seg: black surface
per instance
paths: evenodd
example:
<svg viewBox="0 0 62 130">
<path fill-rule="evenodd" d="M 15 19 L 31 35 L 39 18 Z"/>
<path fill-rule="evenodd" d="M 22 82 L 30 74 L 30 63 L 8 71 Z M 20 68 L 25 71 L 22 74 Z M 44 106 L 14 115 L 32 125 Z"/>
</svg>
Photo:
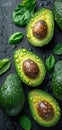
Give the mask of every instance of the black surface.
<svg viewBox="0 0 62 130">
<path fill-rule="evenodd" d="M 14 9 L 18 3 L 21 1 L 19 0 L 2 0 L 2 1 L 0 0 L 0 58 L 4 58 L 7 57 L 11 59 L 11 66 L 10 70 L 6 72 L 6 73 L 1 76 L 0 77 L 0 86 L 2 85 L 6 77 L 9 73 L 15 72 L 15 70 L 13 60 L 13 52 L 17 49 L 21 47 L 24 47 L 30 50 L 32 49 L 35 53 L 37 53 L 45 62 L 45 58 L 49 56 L 52 52 L 53 48 L 54 48 L 55 44 L 62 42 L 62 31 L 60 31 L 60 30 L 56 24 L 55 22 L 55 30 L 53 38 L 51 42 L 46 46 L 42 48 L 38 48 L 34 47 L 31 45 L 29 43 L 26 38 L 26 35 L 24 38 L 22 42 L 15 46 L 16 45 L 9 45 L 7 42 L 8 37 L 13 33 L 17 31 L 20 31 L 24 33 L 25 34 L 26 34 L 25 29 L 26 28 L 17 27 L 17 26 L 13 24 L 12 19 L 12 14 L 14 10 Z M 46 128 L 39 125 L 34 121 L 29 110 L 29 108 L 27 98 L 28 92 L 32 89 L 28 87 L 24 84 L 23 83 L 23 88 L 26 96 L 26 100 L 24 108 L 22 113 L 23 113 L 28 115 L 32 121 L 32 130 L 62 130 L 62 120 L 60 119 L 59 123 L 55 126 L 50 128 Z M 18 122 L 18 117 L 16 117 L 12 118 L 8 116 L 0 109 L 0 130 L 22 130 L 21 126 L 20 125 Z M 41 85 L 37 88 L 43 89 L 43 90 L 48 92 L 52 95 L 54 96 L 51 89 L 51 80 L 52 74 L 47 73 L 46 77 L 42 85 Z M 46 7 L 53 10 L 53 4 L 54 0 L 37 0 L 37 6 L 36 11 L 43 7 Z M 61 56 L 54 56 L 56 57 L 56 61 L 57 61 L 62 58 Z M 62 105 L 61 101 L 58 101 L 61 107 L 62 110 Z"/>
</svg>

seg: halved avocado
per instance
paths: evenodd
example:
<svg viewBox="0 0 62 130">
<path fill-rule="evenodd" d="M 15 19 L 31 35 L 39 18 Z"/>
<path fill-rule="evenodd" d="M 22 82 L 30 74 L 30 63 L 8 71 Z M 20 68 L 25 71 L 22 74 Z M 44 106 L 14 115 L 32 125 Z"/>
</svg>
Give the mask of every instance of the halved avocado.
<svg viewBox="0 0 62 130">
<path fill-rule="evenodd" d="M 26 36 L 27 34 L 27 38 L 32 45 L 41 47 L 49 43 L 53 36 L 54 30 L 54 21 L 53 12 L 51 10 L 44 8 L 41 9 L 33 15 L 33 16 L 30 20 L 27 26 L 26 33 L 27 31 Z"/>
<path fill-rule="evenodd" d="M 43 81 L 45 77 L 46 73 L 45 66 L 41 58 L 40 58 L 35 54 L 34 53 L 29 51 L 25 49 L 20 49 L 16 51 L 14 55 L 14 59 L 16 70 L 20 78 L 23 82 L 29 86 L 35 87 L 40 85 Z"/>
<path fill-rule="evenodd" d="M 28 98 L 30 110 L 33 117 L 36 122 L 40 125 L 46 127 L 51 127 L 57 124 L 60 118 L 60 116 L 61 112 L 60 107 L 58 103 L 52 96 L 45 92 L 38 89 L 36 89 L 30 92 L 29 93 Z"/>
</svg>

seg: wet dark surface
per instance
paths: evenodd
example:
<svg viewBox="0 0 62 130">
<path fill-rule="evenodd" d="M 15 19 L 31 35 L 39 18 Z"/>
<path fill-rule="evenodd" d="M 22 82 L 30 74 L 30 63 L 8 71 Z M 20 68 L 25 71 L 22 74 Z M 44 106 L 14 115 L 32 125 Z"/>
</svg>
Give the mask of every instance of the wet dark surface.
<svg viewBox="0 0 62 130">
<path fill-rule="evenodd" d="M 25 29 L 26 28 L 17 27 L 17 26 L 13 24 L 12 19 L 12 14 L 14 10 L 14 9 L 18 3 L 21 1 L 19 0 L 4 0 L 0 1 L 0 59 L 3 58 L 7 57 L 11 59 L 11 66 L 10 70 L 6 72 L 6 73 L 1 76 L 0 77 L 0 85 L 1 87 L 6 77 L 9 73 L 15 72 L 15 70 L 13 60 L 13 52 L 19 48 L 22 47 L 26 48 L 35 52 L 36 53 L 45 61 L 45 58 L 49 56 L 51 54 L 52 54 L 54 46 L 59 43 L 62 42 L 62 31 L 60 31 L 60 30 L 56 24 L 55 22 L 55 30 L 53 38 L 51 42 L 46 46 L 42 48 L 38 48 L 34 47 L 31 45 L 29 43 L 26 38 L 26 35 L 24 38 L 22 42 L 21 42 L 17 45 L 12 45 L 8 44 L 8 42 L 7 41 L 9 36 L 13 33 L 17 31 L 20 31 L 24 33 L 25 34 L 26 34 Z M 32 122 L 32 130 L 62 130 L 62 120 L 60 119 L 59 123 L 55 126 L 50 128 L 46 128 L 39 125 L 34 121 L 29 110 L 28 102 L 27 100 L 27 96 L 29 91 L 32 90 L 32 89 L 28 87 L 24 84 L 23 83 L 23 88 L 26 96 L 26 100 L 24 108 L 22 112 L 23 113 L 28 115 Z M 18 121 L 18 117 L 16 117 L 12 118 L 8 116 L 0 109 L 0 130 L 22 130 L 22 129 Z M 47 73 L 46 77 L 43 83 L 37 88 L 42 89 L 47 92 L 54 96 L 51 89 L 51 80 L 52 74 Z M 54 0 L 37 0 L 37 6 L 36 11 L 43 7 L 46 7 L 53 10 L 53 4 Z M 59 61 L 57 60 L 62 59 L 62 56 L 54 56 L 56 57 L 56 61 Z M 58 101 L 61 107 L 62 110 L 62 105 L 61 101 Z"/>
</svg>

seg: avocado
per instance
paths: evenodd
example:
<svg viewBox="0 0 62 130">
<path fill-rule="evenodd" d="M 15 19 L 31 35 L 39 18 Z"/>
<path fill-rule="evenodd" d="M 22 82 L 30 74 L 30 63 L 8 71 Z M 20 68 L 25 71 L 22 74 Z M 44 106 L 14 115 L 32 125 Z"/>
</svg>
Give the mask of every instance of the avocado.
<svg viewBox="0 0 62 130">
<path fill-rule="evenodd" d="M 54 14 L 55 20 L 60 29 L 62 30 L 62 0 L 55 0 L 54 3 Z"/>
<path fill-rule="evenodd" d="M 20 113 L 24 105 L 25 99 L 24 93 L 22 87 L 22 85 L 17 75 L 15 74 L 9 74 L 6 79 L 3 85 L 0 89 L 0 108 L 10 116 L 15 116 Z"/>
<path fill-rule="evenodd" d="M 51 127 L 58 123 L 58 122 L 60 118 L 61 112 L 60 107 L 57 101 L 49 94 L 41 90 L 37 89 L 34 90 L 33 89 L 30 93 L 29 91 L 28 98 L 28 99 L 30 111 L 35 121 L 40 125 L 46 127 Z"/>
<path fill-rule="evenodd" d="M 44 8 L 41 9 L 33 15 L 29 22 L 27 26 L 26 31 L 27 38 L 32 45 L 36 46 L 41 47 L 49 43 L 53 36 L 54 30 L 54 19 L 52 11 L 48 9 Z"/>
<path fill-rule="evenodd" d="M 16 70 L 19 77 L 26 85 L 33 87 L 39 86 L 43 81 L 45 77 L 46 73 L 45 66 L 41 58 L 40 58 L 35 54 L 33 52 L 26 50 L 28 49 L 21 49 L 23 48 L 20 49 L 16 51 L 15 50 L 14 57 L 14 61 Z"/>
<path fill-rule="evenodd" d="M 59 60 L 55 65 L 54 69 L 54 73 L 52 77 L 52 89 L 54 94 L 58 99 L 62 100 L 62 60 Z"/>
</svg>

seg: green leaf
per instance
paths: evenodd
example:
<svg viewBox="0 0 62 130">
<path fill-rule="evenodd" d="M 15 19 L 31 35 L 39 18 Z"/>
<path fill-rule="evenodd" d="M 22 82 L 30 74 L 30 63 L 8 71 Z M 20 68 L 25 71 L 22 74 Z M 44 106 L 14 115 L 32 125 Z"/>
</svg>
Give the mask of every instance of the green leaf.
<svg viewBox="0 0 62 130">
<path fill-rule="evenodd" d="M 53 53 L 54 51 L 54 54 L 58 55 L 62 55 L 62 43 L 58 44 L 54 47 Z"/>
<path fill-rule="evenodd" d="M 13 34 L 9 37 L 8 42 L 8 43 L 12 44 L 16 44 L 22 40 L 24 36 L 21 32 L 17 32 Z"/>
<path fill-rule="evenodd" d="M 10 67 L 10 59 L 6 58 L 2 59 L 0 59 L 0 75 L 1 75 L 7 71 Z"/>
<path fill-rule="evenodd" d="M 36 0 L 22 0 L 22 4 L 28 9 L 31 10 L 35 9 L 36 5 Z"/>
<path fill-rule="evenodd" d="M 28 0 L 23 0 L 22 3 L 21 3 L 16 7 L 14 12 L 13 13 L 13 21 L 16 25 L 20 26 L 24 26 L 27 25 L 27 24 L 29 20 L 33 14 L 34 13 L 36 0 L 30 0 L 32 1 Z"/>
<path fill-rule="evenodd" d="M 45 64 L 47 71 L 51 71 L 50 72 L 53 70 L 55 63 L 55 57 L 52 55 L 51 55 L 46 59 Z"/>
<path fill-rule="evenodd" d="M 31 130 L 31 122 L 29 118 L 25 115 L 21 115 L 23 116 L 19 117 L 19 121 L 21 125 L 21 127 L 25 130 Z"/>
</svg>

